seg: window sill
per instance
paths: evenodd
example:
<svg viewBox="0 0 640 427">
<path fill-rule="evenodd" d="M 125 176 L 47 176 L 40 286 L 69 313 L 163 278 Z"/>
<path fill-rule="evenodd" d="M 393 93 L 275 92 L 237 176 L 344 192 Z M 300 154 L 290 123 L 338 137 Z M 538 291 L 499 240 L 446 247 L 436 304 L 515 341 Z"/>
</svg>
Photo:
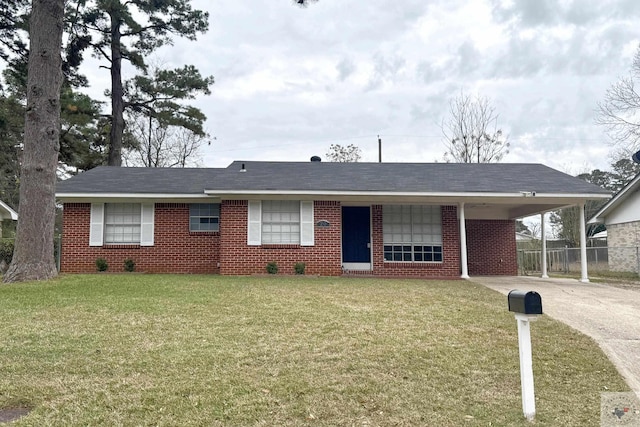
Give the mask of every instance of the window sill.
<svg viewBox="0 0 640 427">
<path fill-rule="evenodd" d="M 137 249 L 141 248 L 141 244 L 104 244 L 101 248 L 108 249 Z"/>
<path fill-rule="evenodd" d="M 191 236 L 196 236 L 209 235 L 216 236 L 220 234 L 220 232 L 218 231 L 191 231 L 190 229 L 189 234 Z"/>
<path fill-rule="evenodd" d="M 259 247 L 261 247 L 265 249 L 297 249 L 301 248 L 301 244 L 263 244 Z"/>
</svg>

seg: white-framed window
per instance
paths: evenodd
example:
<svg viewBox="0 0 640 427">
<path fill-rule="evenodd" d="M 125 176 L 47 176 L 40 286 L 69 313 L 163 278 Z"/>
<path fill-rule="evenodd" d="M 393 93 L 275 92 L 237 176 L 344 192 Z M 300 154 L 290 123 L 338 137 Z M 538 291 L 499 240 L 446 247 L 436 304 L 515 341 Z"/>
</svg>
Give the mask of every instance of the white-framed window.
<svg viewBox="0 0 640 427">
<path fill-rule="evenodd" d="M 441 210 L 440 206 L 396 205 L 384 205 L 383 210 L 383 234 L 384 260 L 391 262 L 442 262 L 443 258 L 442 251 L 442 229 Z"/>
<path fill-rule="evenodd" d="M 220 204 L 190 204 L 190 218 L 189 222 L 190 226 L 190 231 L 193 232 L 219 231 L 220 213 Z"/>
<path fill-rule="evenodd" d="M 263 244 L 300 244 L 300 201 L 267 200 L 262 202 L 262 234 L 261 238 Z"/>
<path fill-rule="evenodd" d="M 105 203 L 104 226 L 104 244 L 139 244 L 141 235 L 141 203 Z"/>
<path fill-rule="evenodd" d="M 313 201 L 283 200 L 248 200 L 247 245 L 256 246 L 267 244 L 298 244 L 302 246 L 314 246 L 314 218 Z"/>
<path fill-rule="evenodd" d="M 129 244 L 144 246 L 154 246 L 154 225 L 155 207 L 154 203 L 91 203 L 89 245 L 94 246 Z"/>
</svg>

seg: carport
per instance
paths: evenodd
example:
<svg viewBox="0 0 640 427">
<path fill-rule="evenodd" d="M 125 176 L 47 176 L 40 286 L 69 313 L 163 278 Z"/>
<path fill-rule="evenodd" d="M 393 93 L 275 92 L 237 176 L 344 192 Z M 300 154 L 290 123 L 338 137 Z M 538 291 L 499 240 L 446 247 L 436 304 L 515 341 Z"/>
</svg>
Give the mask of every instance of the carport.
<svg viewBox="0 0 640 427">
<path fill-rule="evenodd" d="M 483 194 L 476 197 L 468 197 L 458 204 L 460 226 L 461 268 L 462 272 L 461 277 L 465 279 L 469 278 L 467 230 L 467 220 L 480 219 L 505 219 L 514 220 L 536 215 L 540 215 L 542 250 L 541 278 L 548 278 L 547 265 L 547 223 L 546 219 L 547 213 L 560 209 L 577 206 L 580 214 L 579 220 L 581 260 L 581 282 L 589 282 L 588 278 L 586 248 L 587 248 L 585 207 L 587 200 L 600 200 L 610 198 L 610 194 L 604 189 L 600 192 L 591 192 L 575 193 L 567 191 L 547 191 L 532 183 L 532 187 L 539 190 L 521 191 L 517 193 L 496 195 L 490 194 Z"/>
</svg>

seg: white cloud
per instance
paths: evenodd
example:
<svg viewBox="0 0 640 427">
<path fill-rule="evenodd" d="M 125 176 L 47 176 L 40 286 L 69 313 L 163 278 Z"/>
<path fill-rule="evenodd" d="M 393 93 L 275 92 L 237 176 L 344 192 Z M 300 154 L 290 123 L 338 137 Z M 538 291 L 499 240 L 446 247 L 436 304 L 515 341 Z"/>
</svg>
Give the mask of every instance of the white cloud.
<svg viewBox="0 0 640 427">
<path fill-rule="evenodd" d="M 203 156 L 208 166 L 224 166 L 233 159 L 308 160 L 311 155 L 324 155 L 330 143 L 359 144 L 367 161 L 377 161 L 377 134 L 383 137 L 384 161 L 441 161 L 444 150 L 439 124 L 446 113 L 448 100 L 463 90 L 492 98 L 500 116 L 500 126 L 507 130 L 513 142 L 511 152 L 504 160 L 543 163 L 560 168 L 569 160 L 604 169 L 608 166 L 606 135 L 593 122 L 595 105 L 610 84 L 627 73 L 640 39 L 640 3 L 636 0 L 487 0 L 391 1 L 322 0 L 302 10 L 288 1 L 256 0 L 196 0 L 193 6 L 210 10 L 210 31 L 195 42 L 176 40 L 175 46 L 162 51 L 162 57 L 176 66 L 188 63 L 196 64 L 203 74 L 216 76 L 212 95 L 196 101 L 209 118 L 207 128 L 217 139 Z"/>
</svg>

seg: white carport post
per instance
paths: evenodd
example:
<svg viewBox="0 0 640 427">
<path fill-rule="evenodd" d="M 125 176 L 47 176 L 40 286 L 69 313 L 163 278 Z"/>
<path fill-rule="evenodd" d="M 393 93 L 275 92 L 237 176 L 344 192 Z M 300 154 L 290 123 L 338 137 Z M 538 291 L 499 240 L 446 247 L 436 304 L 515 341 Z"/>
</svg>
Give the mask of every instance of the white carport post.
<svg viewBox="0 0 640 427">
<path fill-rule="evenodd" d="M 541 255 L 542 255 L 541 265 L 542 273 L 541 277 L 545 279 L 549 278 L 547 268 L 547 243 L 546 239 L 545 218 L 545 214 L 544 211 L 541 215 L 541 233 L 542 247 L 542 251 Z"/>
<path fill-rule="evenodd" d="M 585 204 L 581 203 L 579 206 L 580 216 L 579 227 L 580 225 L 580 238 L 581 260 L 581 282 L 585 283 L 589 283 L 587 264 L 586 234 L 585 215 Z"/>
<path fill-rule="evenodd" d="M 459 227 L 460 231 L 460 247 L 461 279 L 469 279 L 467 260 L 467 250 L 466 231 L 465 216 L 465 212 L 464 201 L 459 204 L 459 219 L 460 223 Z"/>
</svg>

